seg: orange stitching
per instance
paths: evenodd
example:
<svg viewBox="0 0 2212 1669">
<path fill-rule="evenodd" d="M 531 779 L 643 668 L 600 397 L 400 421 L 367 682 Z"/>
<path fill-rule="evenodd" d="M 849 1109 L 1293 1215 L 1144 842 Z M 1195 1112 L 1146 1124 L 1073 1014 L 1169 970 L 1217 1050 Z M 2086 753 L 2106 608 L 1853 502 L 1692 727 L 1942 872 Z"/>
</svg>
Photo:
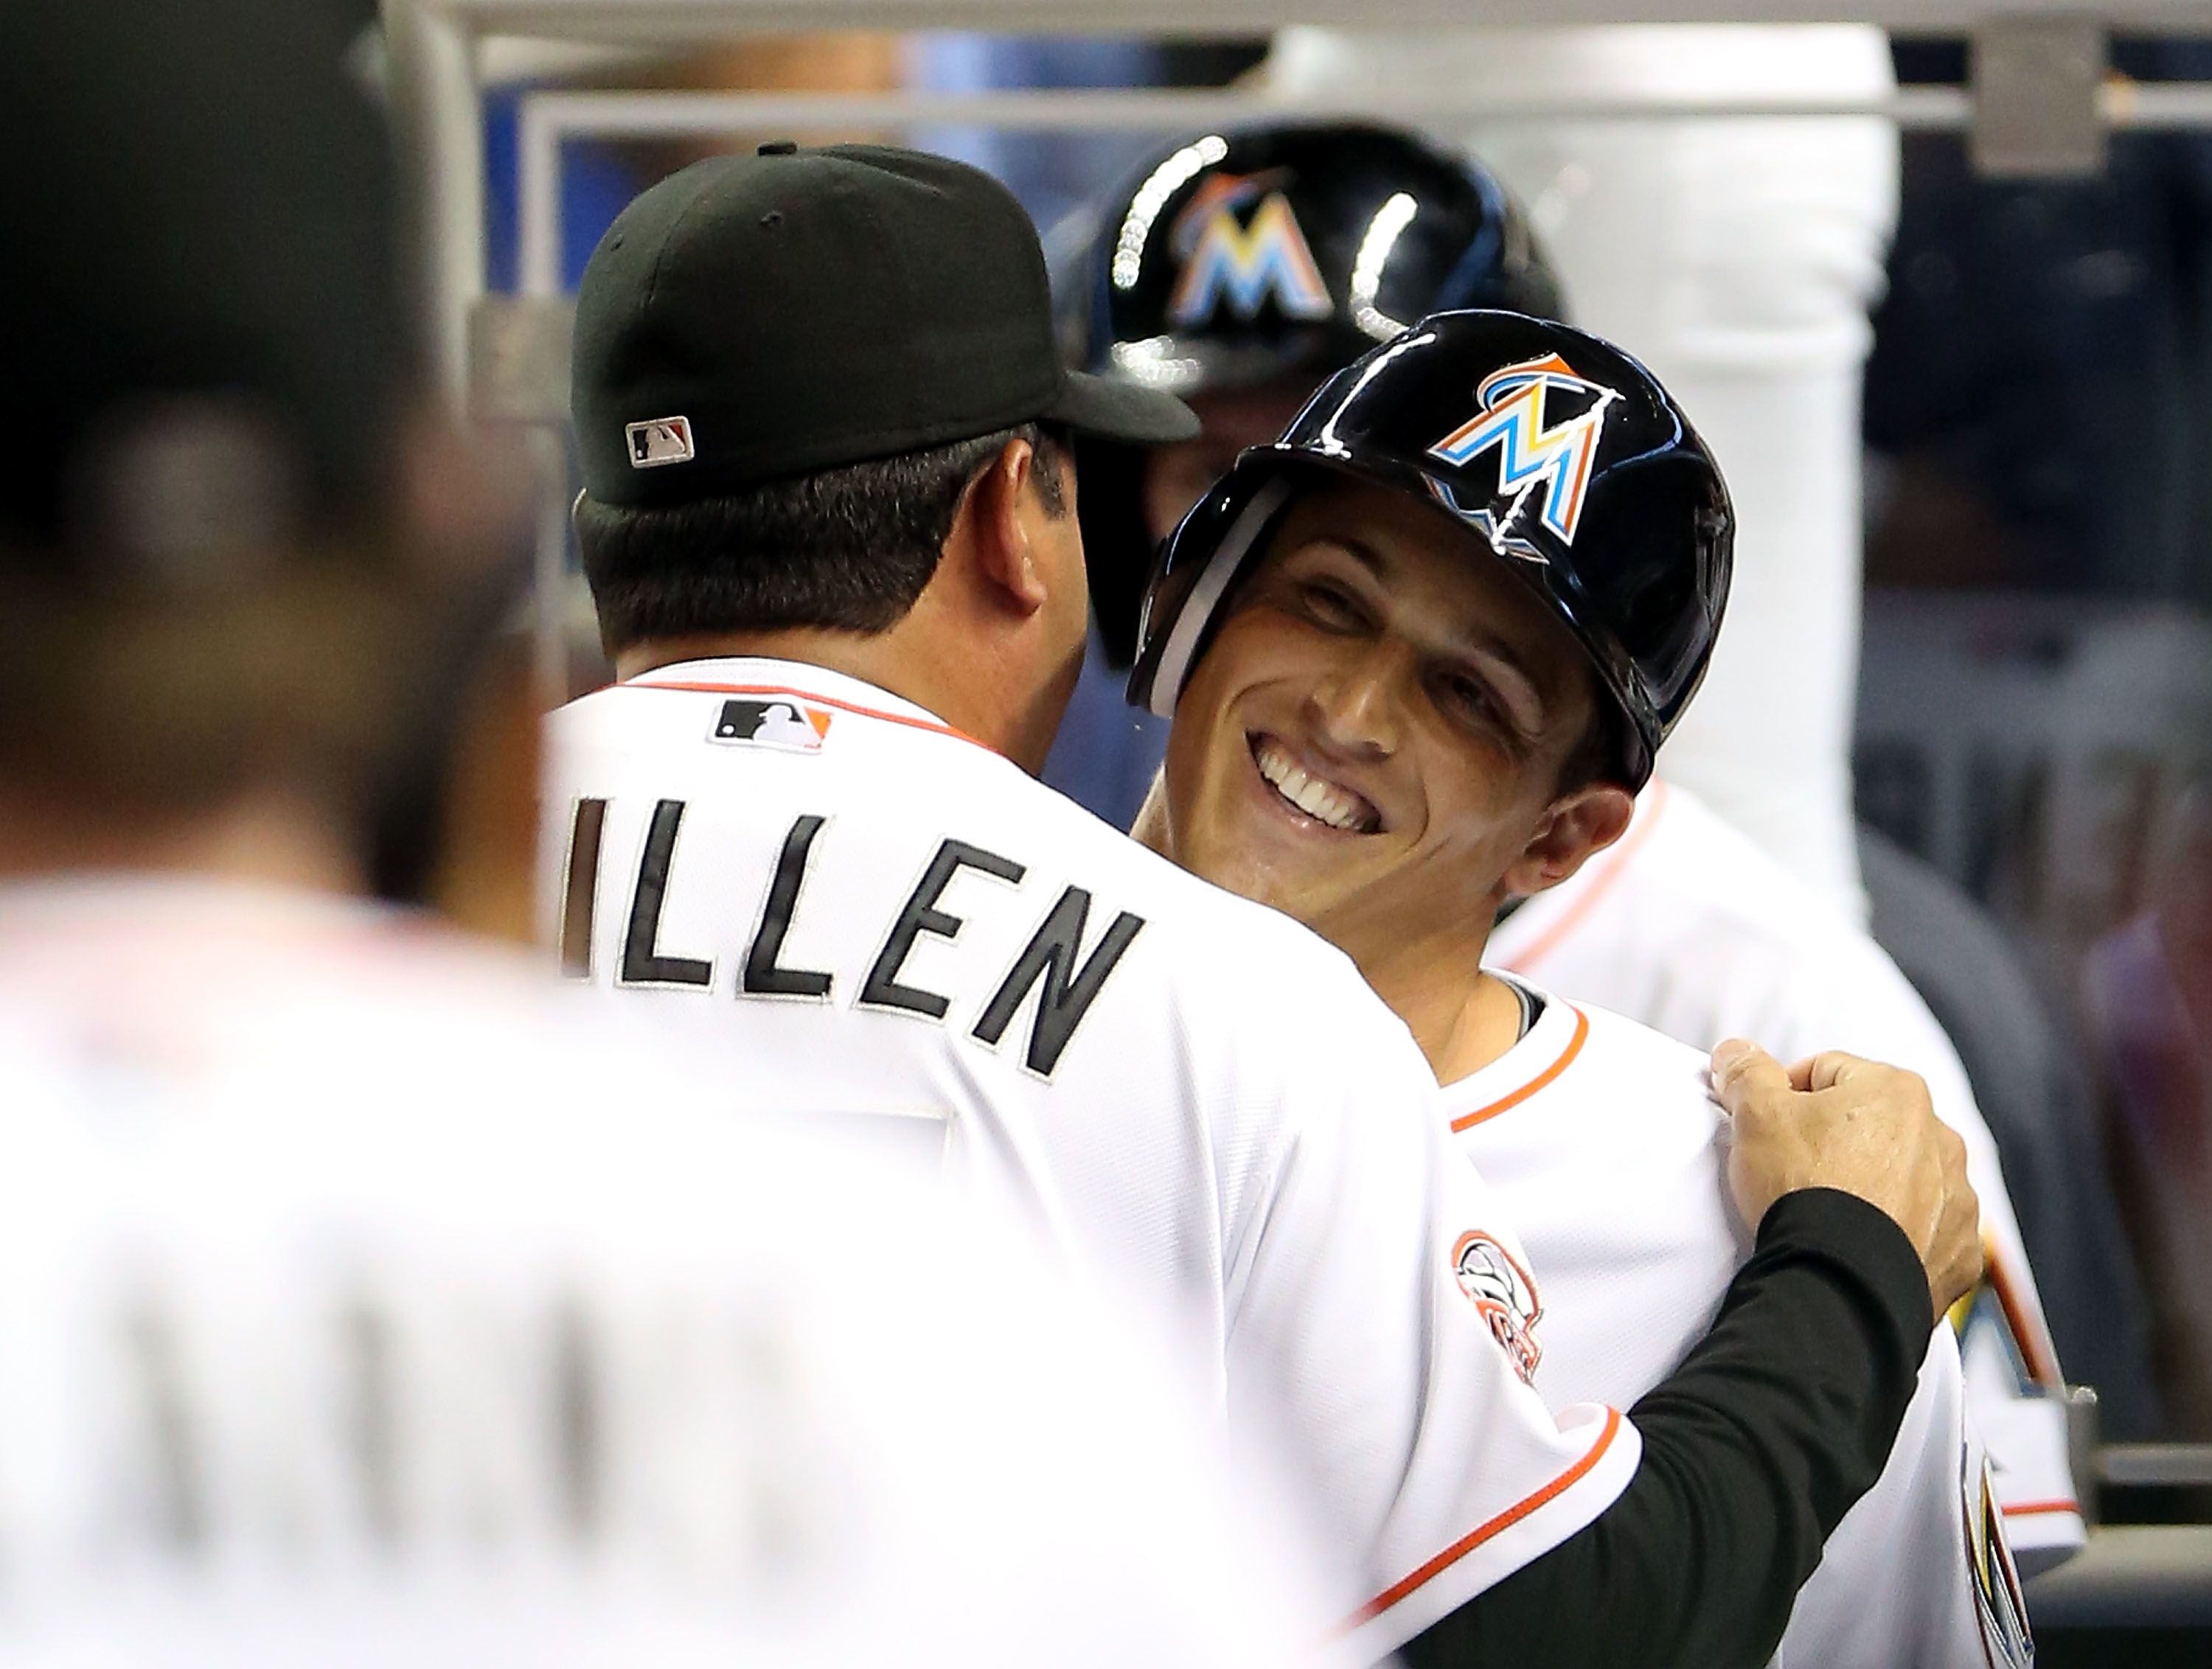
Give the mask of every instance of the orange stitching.
<svg viewBox="0 0 2212 1669">
<path fill-rule="evenodd" d="M 1606 1425 L 1596 1441 L 1582 1459 L 1547 1484 L 1490 1520 L 1368 1602 L 1340 1628 L 1345 1631 L 1369 1620 L 1389 1608 L 1485 1542 L 1552 1501 L 1589 1472 L 1615 1439 L 1622 1420 L 1619 1411 L 1607 1407 Z"/>
<path fill-rule="evenodd" d="M 1555 1080 L 1578 1055 L 1589 1035 L 1589 1024 L 1586 1013 L 1575 1007 L 1576 1029 L 1565 1049 L 1552 1065 L 1519 1089 L 1484 1107 L 1452 1120 L 1449 1128 L 1456 1134 L 1520 1104 Z"/>
</svg>

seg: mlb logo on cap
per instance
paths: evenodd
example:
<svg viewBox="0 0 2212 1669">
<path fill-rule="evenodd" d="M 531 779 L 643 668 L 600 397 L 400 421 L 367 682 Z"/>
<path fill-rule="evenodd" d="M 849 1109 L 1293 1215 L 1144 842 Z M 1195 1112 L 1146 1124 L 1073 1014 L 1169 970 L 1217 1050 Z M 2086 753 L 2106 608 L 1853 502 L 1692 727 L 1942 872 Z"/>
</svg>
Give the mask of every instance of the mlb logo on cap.
<svg viewBox="0 0 2212 1669">
<path fill-rule="evenodd" d="M 646 469 L 692 459 L 696 455 L 690 425 L 687 417 L 674 416 L 630 423 L 625 428 L 630 463 L 634 469 Z"/>
<path fill-rule="evenodd" d="M 830 728 L 831 713 L 792 700 L 732 700 L 723 703 L 713 734 L 713 739 L 806 753 L 819 752 Z"/>
</svg>

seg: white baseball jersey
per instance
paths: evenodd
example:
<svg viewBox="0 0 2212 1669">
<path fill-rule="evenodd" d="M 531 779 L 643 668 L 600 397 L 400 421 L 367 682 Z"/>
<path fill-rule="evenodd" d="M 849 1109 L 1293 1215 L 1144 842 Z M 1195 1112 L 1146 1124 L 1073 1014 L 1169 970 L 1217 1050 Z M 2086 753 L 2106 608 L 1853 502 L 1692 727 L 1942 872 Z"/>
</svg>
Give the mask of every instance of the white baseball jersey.
<svg viewBox="0 0 2212 1669">
<path fill-rule="evenodd" d="M 214 884 L 142 882 L 0 889 L 0 1655 L 10 1666 L 618 1666 L 1282 1662 L 1322 1630 L 1297 1584 L 1244 1557 L 1267 1542 L 1231 1519 L 1200 1424 L 1133 1367 L 1144 1356 L 1044 1276 L 1034 1252 L 948 1223 L 927 1191 L 825 1136 L 746 1122 L 507 959 L 371 907 Z"/>
<path fill-rule="evenodd" d="M 1905 1066 L 1926 1078 L 1935 1109 L 1966 1142 L 1971 1180 L 1982 1202 L 1989 1272 L 1957 1320 L 1977 1427 L 1987 1442 L 2013 1545 L 2030 1575 L 2069 1557 L 2086 1538 L 2069 1461 L 2063 1377 L 1992 1138 L 1952 1043 L 1902 972 L 1872 938 L 1682 787 L 1656 780 L 1640 796 L 1627 834 L 1565 884 L 1526 900 L 1491 936 L 1484 963 L 1630 1017 L 1702 1052 L 1729 1035 L 1752 1039 L 1785 1061 L 1839 1048 Z"/>
<path fill-rule="evenodd" d="M 912 704 L 854 679 L 786 661 L 719 659 L 665 668 L 573 702 L 551 720 L 544 881 L 565 968 L 608 999 L 678 1013 L 732 1043 L 733 1101 L 943 1120 L 951 1168 L 1012 1199 L 1079 1264 L 1128 1286 L 1152 1311 L 1180 1317 L 1236 1441 L 1271 1433 L 1323 1552 L 1351 1576 L 1339 1599 L 1354 1648 L 1380 1656 L 1595 1518 L 1634 1472 L 1634 1429 L 1611 1410 L 1547 1412 L 1453 1275 L 1454 1245 L 1471 1233 L 1512 1246 L 1489 1196 L 1431 1116 L 1436 1083 L 1410 1037 L 1340 955 L 1291 920 L 1189 877 Z"/>
<path fill-rule="evenodd" d="M 1524 1038 L 1498 1061 L 1443 1090 L 1444 1117 L 1520 1227 L 1532 1264 L 1512 1265 L 1478 1247 L 1462 1262 L 1462 1278 L 1521 1315 L 1538 1387 L 1553 1400 L 1604 1399 L 1626 1406 L 1663 1380 L 1710 1326 L 1753 1238 L 1732 1208 L 1725 1172 L 1725 1116 L 1710 1096 L 1703 1056 L 1608 1011 L 1550 998 Z M 1882 1476 L 1827 1540 L 1820 1563 L 1802 1592 L 1776 1662 L 1787 1669 L 1985 1669 L 1985 1643 L 1998 1666 L 2029 1660 L 2025 1613 L 1999 1518 L 1981 1505 L 1984 1475 L 1969 1427 L 1960 1356 L 1949 1329 L 1936 1329 L 1914 1399 Z"/>
</svg>

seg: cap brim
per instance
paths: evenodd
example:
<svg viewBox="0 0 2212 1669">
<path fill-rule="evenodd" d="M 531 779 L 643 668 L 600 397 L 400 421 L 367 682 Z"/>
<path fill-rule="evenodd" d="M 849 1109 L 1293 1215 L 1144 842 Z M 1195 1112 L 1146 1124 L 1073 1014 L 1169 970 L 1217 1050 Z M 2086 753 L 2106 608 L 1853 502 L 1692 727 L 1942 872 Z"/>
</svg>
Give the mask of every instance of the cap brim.
<svg viewBox="0 0 2212 1669">
<path fill-rule="evenodd" d="M 1180 400 L 1167 393 L 1079 372 L 1069 372 L 1056 399 L 1040 417 L 1085 434 L 1144 446 L 1171 444 L 1197 438 L 1202 427 L 1196 415 Z"/>
</svg>

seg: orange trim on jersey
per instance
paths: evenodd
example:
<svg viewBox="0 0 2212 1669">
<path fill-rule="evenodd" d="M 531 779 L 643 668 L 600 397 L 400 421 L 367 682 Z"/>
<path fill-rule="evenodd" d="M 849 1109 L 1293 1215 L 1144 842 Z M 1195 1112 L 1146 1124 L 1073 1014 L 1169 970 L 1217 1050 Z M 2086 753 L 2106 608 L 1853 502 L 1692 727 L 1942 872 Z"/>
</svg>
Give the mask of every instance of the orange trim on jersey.
<svg viewBox="0 0 2212 1669">
<path fill-rule="evenodd" d="M 1589 1036 L 1589 1024 L 1586 1013 L 1575 1007 L 1576 1026 L 1569 1042 L 1559 1058 L 1531 1080 L 1512 1092 L 1481 1108 L 1451 1120 L 1450 1128 L 1456 1134 L 1516 1107 L 1553 1082 L 1577 1057 Z"/>
<path fill-rule="evenodd" d="M 2078 1502 L 2069 1499 L 2062 1499 L 2013 1504 L 1999 1503 L 2001 1514 L 2008 1518 L 2043 1514 L 2079 1514 L 2081 1510 Z"/>
<path fill-rule="evenodd" d="M 617 683 L 616 689 L 647 689 L 738 695 L 783 695 L 851 713 L 950 737 L 996 753 L 981 740 L 940 721 L 894 713 L 792 687 L 741 685 L 701 682 L 652 681 L 642 677 Z"/>
<path fill-rule="evenodd" d="M 1387 1611 L 1474 1550 L 1561 1495 L 1590 1472 L 1617 1437 L 1622 1420 L 1619 1411 L 1607 1407 L 1604 1428 L 1587 1454 L 1553 1481 L 1490 1520 L 1369 1601 L 1342 1624 L 1340 1631 L 1348 1630 Z"/>
<path fill-rule="evenodd" d="M 1509 972 L 1525 972 L 1556 949 L 1580 924 L 1625 872 L 1633 855 L 1648 839 L 1663 814 L 1668 785 L 1655 777 L 1652 781 L 1643 822 L 1604 857 L 1611 859 L 1604 870 L 1567 908 L 1559 919 L 1515 958 L 1497 964 Z"/>
<path fill-rule="evenodd" d="M 2028 1311 L 2001 1259 L 1995 1242 L 1984 1235 L 1985 1279 L 1997 1300 L 2008 1327 L 2033 1379 L 2048 1389 L 2063 1390 L 2063 1377 L 2045 1346 L 2040 1331 L 2030 1329 Z"/>
</svg>

